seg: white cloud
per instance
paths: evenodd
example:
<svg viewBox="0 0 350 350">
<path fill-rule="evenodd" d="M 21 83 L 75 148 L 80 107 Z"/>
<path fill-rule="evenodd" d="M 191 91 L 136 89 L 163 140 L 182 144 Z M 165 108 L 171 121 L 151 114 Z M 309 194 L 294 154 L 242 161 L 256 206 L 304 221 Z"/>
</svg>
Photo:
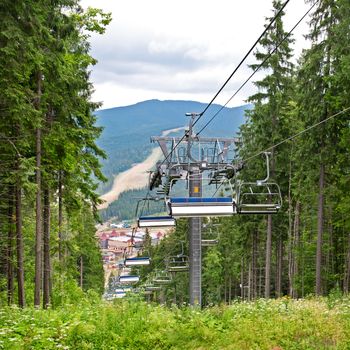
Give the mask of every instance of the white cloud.
<svg viewBox="0 0 350 350">
<path fill-rule="evenodd" d="M 182 99 L 209 102 L 263 30 L 266 17 L 271 16 L 272 0 L 179 0 L 175 1 L 157 0 L 130 0 L 126 1 L 110 0 L 83 0 L 81 5 L 101 8 L 107 12 L 112 12 L 113 21 L 103 36 L 95 35 L 91 37 L 92 54 L 99 62 L 93 69 L 91 77 L 95 87 L 94 100 L 103 101 L 103 108 L 126 105 L 149 99 Z M 291 0 L 285 10 L 285 30 L 290 30 L 311 5 L 305 5 L 303 0 Z M 237 88 L 251 73 L 245 64 L 215 102 L 224 104 Z M 307 30 L 306 22 L 295 30 L 296 46 L 297 56 L 305 44 L 302 36 Z M 232 106 L 244 103 L 245 98 L 255 90 L 250 82 L 228 106 Z M 254 61 L 252 56 L 247 60 L 247 64 Z"/>
</svg>

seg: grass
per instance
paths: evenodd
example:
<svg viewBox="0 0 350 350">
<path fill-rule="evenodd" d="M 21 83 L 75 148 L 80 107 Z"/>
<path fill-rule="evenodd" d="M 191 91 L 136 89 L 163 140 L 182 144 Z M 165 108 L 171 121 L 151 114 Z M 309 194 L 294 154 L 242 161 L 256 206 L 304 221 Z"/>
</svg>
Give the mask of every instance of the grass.
<svg viewBox="0 0 350 350">
<path fill-rule="evenodd" d="M 30 308 L 23 310 L 13 307 L 0 309 L 0 349 L 22 350 L 29 349 L 109 349 L 113 350 L 170 349 L 182 349 L 243 350 L 247 349 L 268 350 L 350 349 L 350 298 L 341 298 L 329 301 L 329 298 L 301 300 L 282 299 L 276 300 L 260 300 L 253 302 L 237 302 L 229 306 L 217 306 L 200 311 L 186 306 L 179 308 L 150 305 L 140 301 L 117 300 L 113 303 L 98 302 L 84 300 L 78 305 L 67 305 L 63 308 L 46 310 L 37 310 Z"/>
</svg>

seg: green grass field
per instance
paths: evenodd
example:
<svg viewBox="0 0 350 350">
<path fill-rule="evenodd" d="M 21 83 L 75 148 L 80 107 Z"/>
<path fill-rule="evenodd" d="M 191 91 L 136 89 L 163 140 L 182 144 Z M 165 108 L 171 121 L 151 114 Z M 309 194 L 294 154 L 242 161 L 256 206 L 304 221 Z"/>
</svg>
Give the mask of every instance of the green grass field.
<svg viewBox="0 0 350 350">
<path fill-rule="evenodd" d="M 185 306 L 180 308 L 151 305 L 139 301 L 117 300 L 113 303 L 84 300 L 78 305 L 68 305 L 63 308 L 47 310 L 37 310 L 30 308 L 23 310 L 13 307 L 0 309 L 0 349 L 116 349 L 120 350 L 157 349 L 214 349 L 229 349 L 236 350 L 252 349 L 267 350 L 350 349 L 350 298 L 332 298 L 297 300 L 283 298 L 278 300 L 260 300 L 253 302 L 237 302 L 229 306 L 224 305 L 212 307 L 201 311 Z"/>
</svg>

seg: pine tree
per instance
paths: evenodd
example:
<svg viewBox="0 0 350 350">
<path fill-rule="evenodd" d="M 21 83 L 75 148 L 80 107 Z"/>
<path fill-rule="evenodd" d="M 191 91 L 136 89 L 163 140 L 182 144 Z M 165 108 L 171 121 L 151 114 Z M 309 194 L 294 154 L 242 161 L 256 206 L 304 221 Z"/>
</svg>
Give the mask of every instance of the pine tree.
<svg viewBox="0 0 350 350">
<path fill-rule="evenodd" d="M 248 101 L 254 104 L 254 108 L 248 112 L 248 123 L 242 129 L 242 135 L 244 144 L 240 154 L 243 159 L 246 155 L 269 148 L 272 145 L 280 141 L 288 130 L 286 109 L 290 100 L 293 66 L 290 61 L 292 56 L 292 50 L 290 46 L 293 41 L 284 30 L 282 20 L 284 12 L 282 12 L 260 43 L 262 47 L 254 55 L 259 62 L 250 66 L 254 70 L 260 67 L 268 72 L 263 79 L 254 83 L 260 91 L 249 97 Z M 265 298 L 270 297 L 271 291 L 271 269 L 273 230 L 273 220 L 271 215 L 267 215 L 267 232 L 265 255 Z M 271 177 L 283 185 L 285 185 L 281 171 L 277 174 L 278 164 L 284 162 L 285 154 L 283 150 L 279 149 L 278 154 L 272 147 L 271 152 L 271 164 L 270 169 Z M 251 170 L 241 174 L 245 177 L 254 177 L 253 180 L 264 177 L 263 168 L 259 168 L 256 164 L 249 164 Z M 273 1 L 273 10 L 274 16 L 281 9 L 282 5 L 281 1 Z M 278 276 L 281 276 L 282 268 L 282 254 L 279 254 L 279 267 Z M 284 237 L 277 236 L 279 250 L 283 250 L 282 242 Z M 277 295 L 281 293 L 281 278 L 276 288 Z M 267 18 L 268 22 L 273 18 Z M 253 162 L 259 162 L 256 158 Z M 280 222 L 275 224 L 282 225 L 281 221 Z"/>
</svg>

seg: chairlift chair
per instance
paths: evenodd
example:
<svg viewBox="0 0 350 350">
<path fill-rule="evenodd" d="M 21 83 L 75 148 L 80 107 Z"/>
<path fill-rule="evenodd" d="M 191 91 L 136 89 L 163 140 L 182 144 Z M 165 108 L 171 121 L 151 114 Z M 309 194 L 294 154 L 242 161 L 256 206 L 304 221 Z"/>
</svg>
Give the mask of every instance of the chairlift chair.
<svg viewBox="0 0 350 350">
<path fill-rule="evenodd" d="M 184 198 L 176 197 L 170 197 L 166 202 L 169 215 L 170 215 L 176 218 L 179 217 L 197 217 L 220 216 L 232 216 L 235 212 L 235 207 L 233 199 L 228 197 L 209 198 L 193 197 Z"/>
<path fill-rule="evenodd" d="M 139 282 L 140 277 L 136 275 L 124 275 L 119 277 L 119 282 L 122 283 L 135 283 Z"/>
<path fill-rule="evenodd" d="M 175 219 L 171 216 L 140 216 L 138 220 L 138 227 L 141 228 L 148 228 L 167 227 L 174 227 L 175 225 Z"/>
<path fill-rule="evenodd" d="M 237 212 L 240 214 L 273 214 L 278 212 L 282 205 L 282 198 L 279 186 L 275 183 L 260 183 L 262 184 L 243 182 L 238 187 L 236 204 L 237 206 Z"/>
<path fill-rule="evenodd" d="M 115 292 L 114 295 L 116 298 L 124 298 L 126 296 L 126 292 L 122 291 L 117 291 L 119 292 Z"/>
<path fill-rule="evenodd" d="M 127 266 L 142 266 L 149 265 L 150 263 L 150 258 L 148 257 L 129 257 L 131 258 L 126 258 L 124 261 L 124 265 Z"/>
<path fill-rule="evenodd" d="M 171 283 L 172 279 L 168 271 L 156 271 L 155 275 L 152 280 L 155 285 L 166 285 L 170 283 Z"/>
<path fill-rule="evenodd" d="M 184 254 L 184 243 L 183 241 L 179 241 L 181 244 L 181 252 L 178 254 L 174 256 L 170 256 L 170 257 L 166 259 L 166 268 L 168 272 L 176 273 L 177 272 L 185 272 L 189 270 L 189 260 L 188 256 Z"/>
<path fill-rule="evenodd" d="M 212 231 L 213 228 L 212 225 L 205 225 L 203 226 L 204 230 L 202 232 L 201 246 L 204 247 L 211 247 L 217 245 L 219 241 L 219 236 L 217 233 L 213 232 Z M 206 231 L 209 227 L 209 232 L 206 232 Z"/>
<path fill-rule="evenodd" d="M 219 241 L 218 239 L 202 239 L 201 242 L 201 246 L 204 247 L 211 247 L 217 245 Z"/>
<path fill-rule="evenodd" d="M 138 228 L 146 228 L 169 227 L 175 227 L 175 219 L 170 216 L 155 216 L 153 212 L 150 209 L 150 202 L 159 202 L 163 203 L 161 212 L 165 212 L 164 198 L 158 197 L 147 197 L 139 200 L 137 204 L 136 211 L 136 217 L 138 217 L 137 224 Z M 142 207 L 139 203 L 143 203 Z M 146 211 L 146 216 L 145 214 Z"/>
<path fill-rule="evenodd" d="M 266 164 L 267 174 L 265 179 L 254 182 L 240 182 L 237 187 L 236 198 L 236 202 L 237 212 L 240 214 L 273 214 L 278 212 L 282 205 L 282 197 L 279 185 L 274 182 L 268 182 L 270 176 L 269 169 L 269 158 L 270 152 L 264 152 L 266 159 Z"/>
<path fill-rule="evenodd" d="M 167 262 L 167 271 L 172 272 L 185 272 L 189 271 L 189 260 L 188 256 L 184 255 L 179 255 L 175 256 L 170 256 Z"/>
<path fill-rule="evenodd" d="M 159 285 L 155 285 L 153 281 L 152 282 L 152 277 L 148 277 L 147 281 L 143 284 L 143 287 L 146 292 L 150 292 L 150 293 L 161 290 L 161 286 Z"/>
<path fill-rule="evenodd" d="M 160 291 L 162 289 L 160 285 L 156 285 L 148 284 L 150 285 L 145 285 L 145 292 L 153 292 Z"/>
</svg>

